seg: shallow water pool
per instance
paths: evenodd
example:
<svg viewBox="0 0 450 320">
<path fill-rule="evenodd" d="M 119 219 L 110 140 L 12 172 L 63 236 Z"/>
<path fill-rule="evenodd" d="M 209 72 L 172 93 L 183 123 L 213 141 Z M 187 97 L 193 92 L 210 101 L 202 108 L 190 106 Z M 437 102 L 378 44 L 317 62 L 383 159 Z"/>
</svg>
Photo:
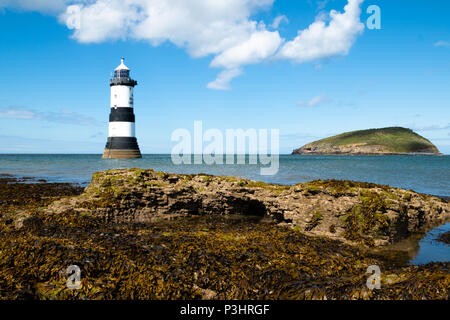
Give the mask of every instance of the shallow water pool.
<svg viewBox="0 0 450 320">
<path fill-rule="evenodd" d="M 433 262 L 450 262 L 450 245 L 437 240 L 438 236 L 442 234 L 450 231 L 450 223 L 447 223 L 432 230 L 428 232 L 424 238 L 419 241 L 419 250 L 417 254 L 409 263 L 413 265 L 418 265 Z"/>
</svg>

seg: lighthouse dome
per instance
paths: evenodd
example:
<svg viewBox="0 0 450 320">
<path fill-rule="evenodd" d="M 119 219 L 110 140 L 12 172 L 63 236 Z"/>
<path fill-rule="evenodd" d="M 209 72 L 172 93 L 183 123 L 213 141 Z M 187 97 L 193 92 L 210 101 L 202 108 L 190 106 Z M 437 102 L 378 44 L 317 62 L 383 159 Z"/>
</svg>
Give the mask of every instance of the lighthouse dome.
<svg viewBox="0 0 450 320">
<path fill-rule="evenodd" d="M 124 58 L 121 58 L 121 63 L 115 70 L 115 71 L 122 70 L 129 70 L 129 69 L 124 63 Z"/>
<path fill-rule="evenodd" d="M 114 74 L 115 78 L 129 78 L 129 73 L 130 69 L 124 64 L 124 58 L 121 59 L 121 64 L 116 68 Z"/>
</svg>

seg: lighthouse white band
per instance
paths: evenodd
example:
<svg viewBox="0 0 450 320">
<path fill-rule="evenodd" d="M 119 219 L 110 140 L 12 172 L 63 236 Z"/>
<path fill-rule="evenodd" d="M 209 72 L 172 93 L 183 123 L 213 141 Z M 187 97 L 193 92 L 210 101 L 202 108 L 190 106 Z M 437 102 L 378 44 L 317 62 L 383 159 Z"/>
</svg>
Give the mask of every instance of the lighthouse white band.
<svg viewBox="0 0 450 320">
<path fill-rule="evenodd" d="M 133 87 L 129 86 L 119 85 L 115 86 L 111 86 L 111 108 L 118 107 L 133 107 Z"/>
<path fill-rule="evenodd" d="M 135 123 L 131 122 L 109 122 L 109 137 L 135 137 Z"/>
</svg>

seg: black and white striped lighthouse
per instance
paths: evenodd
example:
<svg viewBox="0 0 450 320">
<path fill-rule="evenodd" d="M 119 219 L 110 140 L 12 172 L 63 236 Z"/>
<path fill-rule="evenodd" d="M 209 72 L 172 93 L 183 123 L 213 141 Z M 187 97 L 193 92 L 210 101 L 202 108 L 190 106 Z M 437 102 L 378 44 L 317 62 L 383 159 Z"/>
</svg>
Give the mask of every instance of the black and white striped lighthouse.
<svg viewBox="0 0 450 320">
<path fill-rule="evenodd" d="M 107 143 L 104 151 L 103 158 L 142 158 L 135 134 L 135 118 L 133 106 L 133 88 L 137 85 L 137 81 L 130 79 L 130 69 L 124 65 L 124 58 L 121 58 L 121 64 L 114 70 L 114 77 L 110 80 L 111 94 L 111 110 L 109 118 L 109 131 Z"/>
</svg>

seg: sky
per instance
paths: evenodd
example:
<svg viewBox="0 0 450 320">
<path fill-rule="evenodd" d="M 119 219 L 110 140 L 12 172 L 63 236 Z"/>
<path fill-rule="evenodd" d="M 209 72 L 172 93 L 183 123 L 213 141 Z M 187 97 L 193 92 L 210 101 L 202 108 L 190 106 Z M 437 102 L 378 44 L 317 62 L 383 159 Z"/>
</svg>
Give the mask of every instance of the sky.
<svg viewBox="0 0 450 320">
<path fill-rule="evenodd" d="M 134 92 L 137 137 L 142 153 L 170 153 L 176 142 L 170 141 L 173 130 L 184 128 L 193 132 L 194 121 L 203 121 L 203 129 L 280 129 L 280 153 L 287 153 L 309 142 L 347 131 L 394 126 L 408 127 L 432 141 L 444 154 L 450 154 L 450 2 L 442 0 L 303 0 L 72 0 L 0 0 L 0 153 L 102 153 L 107 139 L 111 73 L 123 57 L 138 85 Z M 367 22 L 373 13 L 366 10 L 373 5 L 380 7 L 381 29 L 368 29 Z"/>
</svg>

